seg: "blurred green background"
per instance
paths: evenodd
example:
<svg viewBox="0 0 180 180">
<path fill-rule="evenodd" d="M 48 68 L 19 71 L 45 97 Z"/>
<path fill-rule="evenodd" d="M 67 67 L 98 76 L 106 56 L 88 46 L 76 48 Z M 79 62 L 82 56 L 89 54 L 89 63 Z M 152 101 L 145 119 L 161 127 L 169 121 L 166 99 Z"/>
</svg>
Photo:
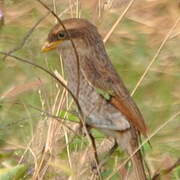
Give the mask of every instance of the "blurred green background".
<svg viewBox="0 0 180 180">
<path fill-rule="evenodd" d="M 42 113 L 31 106 L 44 110 L 52 110 L 53 102 L 58 90 L 56 83 L 50 76 L 36 68 L 27 64 L 17 61 L 10 57 L 4 58 L 1 54 L 0 59 L 0 126 L 0 168 L 9 168 L 16 174 L 16 170 L 10 168 L 17 165 L 25 150 L 30 142 L 34 136 L 38 138 L 36 133 L 40 121 L 47 122 L 49 119 L 42 119 Z M 116 28 L 106 43 L 106 48 L 113 63 L 118 72 L 131 92 L 135 86 L 153 57 L 168 32 L 180 15 L 180 5 L 178 0 L 173 0 L 143 1 L 141 0 L 134 3 L 124 18 Z M 180 24 L 178 24 L 162 51 L 148 72 L 143 81 L 133 96 L 143 114 L 149 129 L 149 135 L 153 132 L 180 110 L 180 35 L 179 37 Z M 7 52 L 19 46 L 29 31 L 40 18 L 46 15 L 47 11 L 37 1 L 23 0 L 1 0 L 1 8 L 4 12 L 5 18 L 5 23 L 0 28 L 0 51 Z M 45 3 L 51 8 L 55 10 L 61 19 L 79 16 L 88 19 L 96 25 L 104 38 L 115 22 L 122 13 L 129 2 L 128 0 L 101 1 L 95 0 L 90 1 L 46 0 Z M 178 116 L 160 131 L 151 139 L 152 149 L 145 144 L 146 160 L 153 175 L 156 170 L 166 168 L 174 163 L 179 158 L 180 152 L 180 117 Z M 47 16 L 30 35 L 22 48 L 12 54 L 39 64 L 51 71 L 57 70 L 61 72 L 59 57 L 55 51 L 44 55 L 40 51 L 42 45 L 45 40 L 50 29 L 56 22 L 55 18 L 50 15 Z M 31 178 L 34 166 L 34 162 L 27 152 L 24 156 L 22 161 L 26 168 L 21 168 L 19 177 L 21 178 L 25 175 L 24 179 Z M 73 161 L 73 151 L 80 149 L 82 154 L 87 142 L 86 138 L 74 137 L 70 144 L 70 153 Z M 103 177 L 106 177 L 113 172 L 112 166 L 116 161 L 125 157 L 125 155 L 117 150 L 112 156 L 106 166 Z M 56 158 L 60 163 L 68 164 L 68 151 L 61 149 Z M 161 179 L 180 179 L 180 168 L 177 168 Z M 44 175 L 44 179 L 52 179 L 58 174 L 54 167 L 54 171 L 48 172 Z M 61 177 L 67 179 L 74 175 L 66 169 L 60 168 L 66 175 Z M 95 131 L 94 133 L 98 141 L 102 141 L 103 135 Z M 117 174 L 111 179 L 119 179 L 119 175 Z M 65 144 L 64 140 L 59 144 Z M 42 133 L 46 134 L 47 130 Z"/>
</svg>

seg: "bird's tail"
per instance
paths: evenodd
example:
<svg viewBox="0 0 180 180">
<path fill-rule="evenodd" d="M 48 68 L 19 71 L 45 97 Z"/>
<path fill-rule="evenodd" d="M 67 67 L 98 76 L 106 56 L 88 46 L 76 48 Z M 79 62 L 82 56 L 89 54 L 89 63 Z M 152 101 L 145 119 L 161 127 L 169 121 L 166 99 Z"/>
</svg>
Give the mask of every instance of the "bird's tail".
<svg viewBox="0 0 180 180">
<path fill-rule="evenodd" d="M 137 180 L 144 180 L 148 179 L 146 177 L 144 166 L 144 164 L 142 158 L 142 156 L 140 150 L 138 150 L 134 155 L 134 151 L 135 152 L 137 148 L 133 148 L 135 147 L 131 145 L 131 146 L 128 151 L 129 155 L 133 157 L 131 157 L 133 168 L 133 174 L 134 178 L 132 179 Z"/>
<path fill-rule="evenodd" d="M 132 163 L 133 167 L 133 169 L 130 178 L 128 178 L 128 180 L 132 179 L 133 180 L 147 180 L 146 176 L 145 171 L 143 160 L 143 158 L 140 150 L 137 151 L 138 147 L 139 147 L 138 136 L 136 130 L 134 128 L 130 128 L 132 129 L 128 132 L 123 132 L 119 138 L 119 141 L 117 138 L 117 141 L 121 146 L 122 147 L 126 149 L 128 153 L 131 158 Z"/>
</svg>

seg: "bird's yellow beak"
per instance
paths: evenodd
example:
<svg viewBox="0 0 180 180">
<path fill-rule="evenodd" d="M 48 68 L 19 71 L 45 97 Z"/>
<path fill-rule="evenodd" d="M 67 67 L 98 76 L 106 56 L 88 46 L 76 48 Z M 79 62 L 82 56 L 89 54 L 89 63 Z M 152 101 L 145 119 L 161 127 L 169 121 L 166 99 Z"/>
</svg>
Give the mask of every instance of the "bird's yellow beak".
<svg viewBox="0 0 180 180">
<path fill-rule="evenodd" d="M 41 52 L 46 52 L 56 49 L 58 45 L 62 43 L 64 41 L 61 40 L 57 40 L 59 41 L 50 42 L 46 41 L 42 47 L 41 50 Z"/>
</svg>

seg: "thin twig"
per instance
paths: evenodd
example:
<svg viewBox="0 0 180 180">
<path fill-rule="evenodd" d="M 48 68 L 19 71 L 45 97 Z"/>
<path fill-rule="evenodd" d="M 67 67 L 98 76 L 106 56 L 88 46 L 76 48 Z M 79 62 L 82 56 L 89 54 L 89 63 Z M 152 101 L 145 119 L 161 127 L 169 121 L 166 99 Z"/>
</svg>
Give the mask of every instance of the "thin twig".
<svg viewBox="0 0 180 180">
<path fill-rule="evenodd" d="M 32 62 L 32 61 L 25 59 L 22 58 L 14 55 L 11 55 L 6 52 L 0 51 L 0 54 L 14 58 L 14 59 L 22 62 L 33 66 L 45 72 L 52 77 L 65 88 L 72 97 L 74 100 L 77 106 L 81 116 L 83 117 L 83 114 L 80 106 L 77 99 L 68 87 L 57 77 L 51 72 L 47 70 L 47 69 L 40 65 Z"/>
<path fill-rule="evenodd" d="M 161 177 L 160 176 L 166 175 L 170 173 L 172 171 L 177 167 L 180 166 L 180 157 L 173 165 L 165 169 L 163 169 L 158 172 L 157 172 L 153 175 L 152 180 L 157 180 Z"/>
<path fill-rule="evenodd" d="M 46 116 L 50 118 L 52 118 L 59 122 L 61 122 L 61 124 L 62 124 L 68 129 L 72 132 L 75 134 L 73 135 L 75 135 L 80 138 L 80 137 L 72 128 L 65 124 L 63 120 L 68 120 L 68 118 L 64 117 L 64 118 L 54 115 L 51 114 L 51 113 L 41 110 L 41 109 L 30 104 L 27 104 L 25 105 L 37 111 L 41 112 L 42 115 L 41 116 Z M 20 105 L 22 104 L 17 102 L 13 104 Z M 73 121 L 75 123 L 79 123 L 74 121 Z M 25 119 L 24 117 L 23 121 Z M 39 116 L 35 116 L 38 117 L 39 117 Z"/>
<path fill-rule="evenodd" d="M 8 55 L 4 55 L 6 56 L 2 59 L 5 60 L 7 56 L 23 48 L 25 44 L 31 35 L 37 27 L 50 13 L 48 11 L 48 13 L 39 19 L 34 25 L 27 33 L 23 38 L 20 44 L 16 47 L 8 52 Z"/>
</svg>

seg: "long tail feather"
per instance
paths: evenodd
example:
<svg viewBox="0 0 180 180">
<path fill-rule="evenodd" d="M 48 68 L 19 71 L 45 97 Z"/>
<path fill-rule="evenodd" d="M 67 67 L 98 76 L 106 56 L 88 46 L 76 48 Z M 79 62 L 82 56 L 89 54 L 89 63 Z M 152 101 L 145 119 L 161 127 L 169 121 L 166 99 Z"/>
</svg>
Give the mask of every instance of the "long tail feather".
<svg viewBox="0 0 180 180">
<path fill-rule="evenodd" d="M 141 151 L 139 150 L 137 151 L 137 150 L 139 146 L 138 139 L 138 135 L 135 129 L 133 128 L 131 128 L 131 130 L 126 132 L 122 132 L 117 140 L 118 144 L 120 144 L 121 147 L 127 150 L 128 153 L 131 158 L 132 163 L 133 167 L 133 170 L 131 176 L 132 178 L 129 179 L 138 180 L 147 180 L 146 173 L 145 175 L 145 170 L 143 160 L 143 156 L 142 158 Z M 134 153 L 136 150 L 137 152 L 134 154 Z"/>
</svg>

